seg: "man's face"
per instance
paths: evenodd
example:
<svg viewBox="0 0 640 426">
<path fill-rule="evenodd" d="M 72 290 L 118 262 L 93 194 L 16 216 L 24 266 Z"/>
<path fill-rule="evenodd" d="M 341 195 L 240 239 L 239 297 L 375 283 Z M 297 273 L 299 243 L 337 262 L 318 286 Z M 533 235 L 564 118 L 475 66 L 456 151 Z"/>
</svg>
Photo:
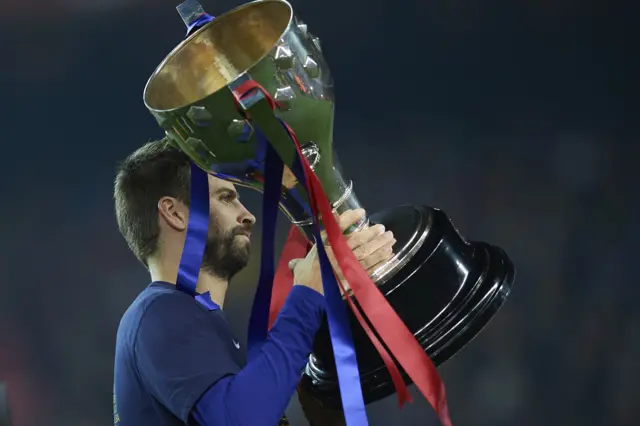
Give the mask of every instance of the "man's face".
<svg viewBox="0 0 640 426">
<path fill-rule="evenodd" d="M 256 219 L 241 203 L 234 185 L 226 181 L 214 177 L 209 175 L 210 199 L 210 217 L 209 236 L 203 259 L 203 268 L 209 272 L 224 279 L 229 279 L 246 266 L 248 262 L 250 253 L 250 235 Z"/>
</svg>

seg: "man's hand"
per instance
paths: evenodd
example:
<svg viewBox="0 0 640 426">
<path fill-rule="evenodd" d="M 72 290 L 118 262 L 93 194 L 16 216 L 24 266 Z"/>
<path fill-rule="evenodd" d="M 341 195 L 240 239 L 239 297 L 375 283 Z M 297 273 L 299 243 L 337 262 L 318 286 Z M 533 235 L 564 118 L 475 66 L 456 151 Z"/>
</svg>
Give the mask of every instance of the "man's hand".
<svg viewBox="0 0 640 426">
<path fill-rule="evenodd" d="M 347 243 L 362 266 L 370 275 L 382 264 L 390 259 L 393 255 L 392 248 L 396 241 L 391 231 L 386 231 L 383 225 L 376 225 L 355 232 L 346 236 Z M 304 259 L 295 259 L 288 263 L 294 274 L 294 284 L 303 285 L 311 288 L 323 294 L 322 280 L 319 262 L 317 256 L 317 248 L 315 244 L 308 254 Z M 346 211 L 337 218 L 340 228 L 343 232 L 360 221 L 365 213 L 362 209 Z M 326 247 L 328 256 L 337 275 L 346 290 L 349 287 L 342 274 L 333 253 L 330 247 Z M 323 244 L 327 237 L 323 234 Z"/>
<path fill-rule="evenodd" d="M 360 263 L 370 276 L 381 264 L 389 260 L 393 255 L 392 248 L 396 241 L 391 231 L 386 231 L 382 225 L 377 225 L 354 232 L 346 236 L 347 243 Z M 298 390 L 299 400 L 306 418 L 311 426 L 345 426 L 345 420 L 342 410 L 323 406 L 320 402 L 311 396 L 305 386 L 301 385 Z M 317 258 L 317 248 L 315 244 L 305 259 L 293 259 L 289 265 L 294 274 L 294 283 L 307 286 L 323 294 L 323 290 L 319 262 Z M 336 218 L 343 233 L 360 221 L 366 212 L 360 209 L 346 212 Z M 334 269 L 344 288 L 348 291 L 349 287 L 342 274 L 332 251 L 327 246 L 327 253 Z M 323 244 L 327 243 L 326 235 L 322 234 Z"/>
</svg>

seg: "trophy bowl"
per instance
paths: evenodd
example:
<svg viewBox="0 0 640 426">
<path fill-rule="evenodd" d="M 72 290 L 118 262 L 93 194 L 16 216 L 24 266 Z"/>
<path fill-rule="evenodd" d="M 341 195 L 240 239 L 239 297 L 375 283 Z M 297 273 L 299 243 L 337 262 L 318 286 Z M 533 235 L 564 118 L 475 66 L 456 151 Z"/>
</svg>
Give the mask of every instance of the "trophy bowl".
<svg viewBox="0 0 640 426">
<path fill-rule="evenodd" d="M 281 0 L 262 0 L 243 5 L 219 16 L 196 31 L 171 51 L 149 78 L 143 94 L 145 105 L 173 143 L 185 152 L 202 169 L 218 177 L 259 191 L 263 191 L 264 153 L 260 148 L 258 129 L 264 132 L 285 162 L 280 207 L 289 220 L 311 240 L 313 221 L 306 190 L 291 171 L 296 153 L 294 145 L 283 130 L 278 119 L 284 120 L 296 134 L 302 146 L 302 152 L 321 182 L 334 210 L 339 213 L 362 206 L 355 195 L 353 183 L 343 172 L 333 147 L 334 102 L 333 81 L 318 38 L 311 34 L 306 24 L 297 18 L 290 4 Z M 393 232 L 397 241 L 393 258 L 376 270 L 371 277 L 436 366 L 449 359 L 478 334 L 497 312 L 508 296 L 515 277 L 515 268 L 504 250 L 491 244 L 466 241 L 442 210 L 423 205 L 388 208 L 365 217 L 348 232 L 379 222 Z M 314 347 L 301 382 L 303 389 L 326 406 L 339 407 L 341 403 L 329 332 L 326 321 L 316 336 Z M 364 396 L 367 404 L 394 393 L 394 387 L 382 360 L 351 312 L 350 313 Z M 264 107 L 264 96 L 260 93 L 238 103 L 232 91 L 248 80 L 256 81 L 278 104 L 276 111 Z"/>
</svg>

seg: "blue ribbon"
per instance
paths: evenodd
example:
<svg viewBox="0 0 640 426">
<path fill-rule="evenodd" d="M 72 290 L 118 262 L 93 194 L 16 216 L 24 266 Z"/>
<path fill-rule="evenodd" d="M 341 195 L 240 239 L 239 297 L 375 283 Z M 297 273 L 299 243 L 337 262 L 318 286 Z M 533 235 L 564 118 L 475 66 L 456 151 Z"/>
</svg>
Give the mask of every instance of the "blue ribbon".
<svg viewBox="0 0 640 426">
<path fill-rule="evenodd" d="M 187 30 L 186 37 L 188 37 L 196 31 L 201 27 L 210 22 L 214 19 L 214 17 L 208 14 L 204 13 L 198 17 L 192 23 L 187 26 Z"/>
<path fill-rule="evenodd" d="M 327 316 L 346 424 L 350 426 L 368 426 L 357 360 L 346 307 L 340 294 L 339 287 L 321 237 L 321 228 L 318 222 L 314 221 L 313 231 L 318 253 L 325 296 L 327 303 Z M 281 194 L 281 185 L 284 164 L 262 132 L 255 128 L 258 145 L 257 165 L 264 158 L 263 230 L 262 260 L 259 280 L 252 308 L 248 333 L 248 359 L 256 355 L 256 350 L 266 338 L 268 330 L 268 322 L 275 269 L 274 248 L 278 206 Z M 191 205 L 187 233 L 178 273 L 177 288 L 195 297 L 201 303 L 213 310 L 219 308 L 206 294 L 196 296 L 196 285 L 207 240 L 209 217 L 209 195 L 207 174 L 195 164 L 191 164 Z M 188 26 L 187 36 L 215 18 L 204 13 Z M 297 178 L 310 191 L 302 168 L 300 156 L 294 163 L 292 170 Z M 287 125 L 279 119 L 284 128 L 288 132 Z"/>
<path fill-rule="evenodd" d="M 190 209 L 187 232 L 179 266 L 176 285 L 178 289 L 194 297 L 196 296 L 196 286 L 208 237 L 209 213 L 209 197 L 208 174 L 191 162 L 190 193 Z"/>
<path fill-rule="evenodd" d="M 357 360 L 347 311 L 331 264 L 322 241 L 320 224 L 314 221 L 313 232 L 317 247 L 327 307 L 327 317 L 338 377 L 344 414 L 348 426 L 364 426 L 368 424 L 360 380 Z M 268 328 L 268 321 L 275 270 L 273 249 L 274 245 L 278 203 L 280 195 L 283 166 L 282 161 L 260 130 L 256 128 L 256 138 L 267 147 L 263 205 L 263 239 L 261 273 L 252 309 L 248 335 L 249 360 L 255 355 L 260 344 L 266 339 Z M 292 170 L 298 179 L 308 189 L 299 156 L 294 163 Z M 288 131 L 281 119 L 282 126 Z"/>
<path fill-rule="evenodd" d="M 278 155 L 260 130 L 256 129 L 257 142 L 260 150 L 266 150 L 264 170 L 263 214 L 262 233 L 262 246 L 260 274 L 249 321 L 247 345 L 248 351 L 247 356 L 248 360 L 252 359 L 258 351 L 257 350 L 267 337 L 269 315 L 274 277 L 275 277 L 275 262 L 274 249 L 278 207 L 281 194 L 281 185 L 284 167 Z"/>
<path fill-rule="evenodd" d="M 349 321 L 347 308 L 342 298 L 336 278 L 321 237 L 321 228 L 318 222 L 314 221 L 313 231 L 319 256 L 324 292 L 327 304 L 327 317 L 334 356 L 344 416 L 348 426 L 366 426 L 368 423 L 360 379 L 358 364 Z M 302 182 L 309 192 L 309 186 L 303 171 L 300 157 L 298 155 L 291 169 L 301 183 Z M 285 130 L 290 132 L 283 121 L 279 119 Z"/>
<path fill-rule="evenodd" d="M 210 311 L 221 309 L 212 299 L 209 292 L 199 294 L 195 291 L 208 236 L 209 212 L 209 198 L 208 175 L 195 164 L 191 162 L 190 193 L 190 211 L 186 236 L 179 266 L 176 287 L 191 296 L 198 302 Z"/>
<path fill-rule="evenodd" d="M 195 297 L 195 300 L 210 311 L 219 310 L 220 306 L 214 302 L 211 298 L 210 292 L 207 291 L 206 293 L 200 294 Z"/>
<path fill-rule="evenodd" d="M 313 233 L 316 240 L 325 296 L 327 303 L 327 317 L 338 377 L 344 414 L 348 426 L 364 426 L 368 424 L 360 380 L 357 360 L 346 307 L 342 299 L 335 276 L 321 237 L 319 223 L 314 221 Z M 268 329 L 268 321 L 275 268 L 274 248 L 278 205 L 281 193 L 281 184 L 284 165 L 281 159 L 259 129 L 256 129 L 259 144 L 266 148 L 265 169 L 265 182 L 263 204 L 263 244 L 260 276 L 252 308 L 248 333 L 248 359 L 256 355 L 256 350 L 266 338 Z M 212 310 L 220 308 L 205 294 L 196 296 L 196 285 L 207 240 L 209 219 L 209 194 L 207 174 L 192 162 L 191 166 L 190 211 L 187 232 L 178 272 L 177 288 L 182 291 L 195 297 L 202 304 Z M 300 158 L 297 158 L 292 169 L 297 178 L 308 189 L 308 185 L 301 167 Z"/>
<path fill-rule="evenodd" d="M 200 271 L 205 248 L 208 238 L 209 212 L 209 197 L 208 174 L 201 169 L 195 164 L 191 162 L 190 171 L 190 211 L 187 232 L 179 266 L 176 285 L 178 289 L 194 297 L 202 304 L 212 309 L 219 309 L 219 306 L 212 301 L 208 292 L 202 295 L 197 295 L 196 290 L 197 281 Z M 186 37 L 215 18 L 205 13 L 201 15 L 188 26 Z"/>
</svg>

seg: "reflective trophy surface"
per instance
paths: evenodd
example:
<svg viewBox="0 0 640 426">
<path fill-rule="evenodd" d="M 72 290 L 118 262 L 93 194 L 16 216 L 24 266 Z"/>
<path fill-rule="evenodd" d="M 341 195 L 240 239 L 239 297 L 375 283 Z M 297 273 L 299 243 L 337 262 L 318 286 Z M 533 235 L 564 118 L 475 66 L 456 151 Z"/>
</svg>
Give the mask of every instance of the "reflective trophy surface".
<svg viewBox="0 0 640 426">
<path fill-rule="evenodd" d="M 342 171 L 333 147 L 334 94 L 332 77 L 322 54 L 320 42 L 295 15 L 290 4 L 281 0 L 262 0 L 246 4 L 217 17 L 180 43 L 158 66 L 148 81 L 144 91 L 144 102 L 170 140 L 207 172 L 240 185 L 262 191 L 264 157 L 260 153 L 257 130 L 262 132 L 285 162 L 281 207 L 287 218 L 311 240 L 312 218 L 305 187 L 296 180 L 291 170 L 296 153 L 294 145 L 278 119 L 284 120 L 298 136 L 304 155 L 318 177 L 335 211 L 339 213 L 362 206 L 355 195 L 353 183 Z M 487 243 L 466 241 L 441 210 L 421 205 L 394 207 L 365 217 L 354 229 L 380 223 L 393 232 L 397 241 L 393 258 L 373 272 L 372 279 L 436 365 L 448 360 L 481 331 L 505 301 L 515 278 L 514 266 L 503 249 Z M 318 333 L 301 385 L 315 398 L 327 406 L 340 407 L 340 398 L 327 322 Z M 394 387 L 382 359 L 350 311 L 364 396 L 367 404 L 394 393 Z M 280 106 L 274 111 L 260 92 L 238 103 L 232 91 L 248 80 L 253 80 L 263 87 Z"/>
</svg>

